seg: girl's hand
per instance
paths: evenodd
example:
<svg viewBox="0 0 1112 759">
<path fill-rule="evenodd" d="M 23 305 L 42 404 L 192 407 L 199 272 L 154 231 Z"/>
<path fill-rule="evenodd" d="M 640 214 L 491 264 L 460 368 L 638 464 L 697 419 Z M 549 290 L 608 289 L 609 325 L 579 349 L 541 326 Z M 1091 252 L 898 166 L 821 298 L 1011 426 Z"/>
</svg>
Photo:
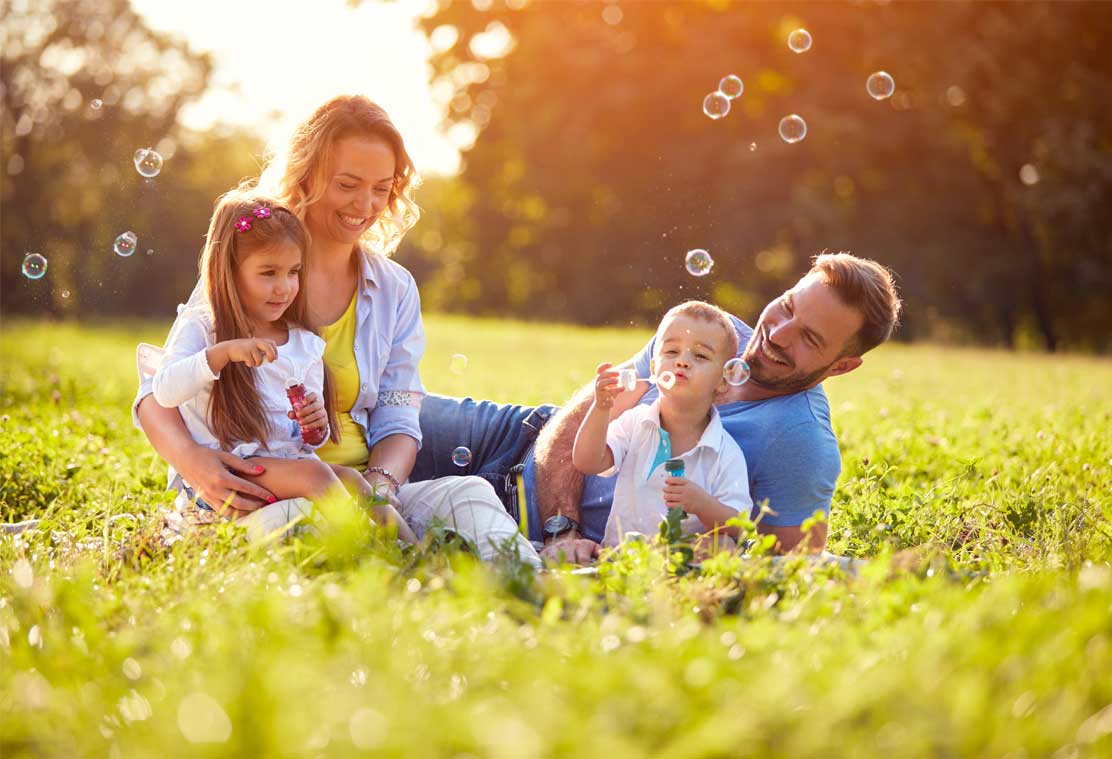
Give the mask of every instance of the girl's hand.
<svg viewBox="0 0 1112 759">
<path fill-rule="evenodd" d="M 278 355 L 276 343 L 272 340 L 263 338 L 244 338 L 225 342 L 229 362 L 240 362 L 252 367 L 258 367 L 267 362 L 277 360 Z"/>
<path fill-rule="evenodd" d="M 613 406 L 616 396 L 620 394 L 622 390 L 618 383 L 619 372 L 611 369 L 612 364 L 607 362 L 598 365 L 596 371 L 595 392 L 594 401 L 596 406 L 605 409 L 609 409 Z"/>
<path fill-rule="evenodd" d="M 292 409 L 286 413 L 289 419 L 297 421 L 300 426 L 305 429 L 319 429 L 327 432 L 328 424 L 328 419 L 323 400 L 316 393 L 307 393 L 299 413 L 295 413 Z"/>
</svg>

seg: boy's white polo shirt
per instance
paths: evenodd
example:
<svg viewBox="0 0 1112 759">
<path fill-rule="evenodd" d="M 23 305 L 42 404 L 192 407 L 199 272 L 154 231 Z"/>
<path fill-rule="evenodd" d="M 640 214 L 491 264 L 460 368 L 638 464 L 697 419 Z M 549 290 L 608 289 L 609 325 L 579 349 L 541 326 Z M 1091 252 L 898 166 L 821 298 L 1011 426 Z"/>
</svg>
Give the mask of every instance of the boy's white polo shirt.
<svg viewBox="0 0 1112 759">
<path fill-rule="evenodd" d="M 648 470 L 656 456 L 660 441 L 660 398 L 652 403 L 638 406 L 624 413 L 608 425 L 607 444 L 614 458 L 614 466 L 600 474 L 607 477 L 617 475 L 613 505 L 607 523 L 603 545 L 617 545 L 622 535 L 634 530 L 650 537 L 656 533 L 667 512 L 663 499 L 664 480 L 667 476 L 661 463 L 650 474 Z M 685 477 L 701 487 L 726 506 L 748 516 L 752 509 L 745 458 L 737 443 L 725 432 L 717 411 L 712 407 L 710 421 L 696 445 L 684 454 L 672 457 L 683 459 L 685 466 Z M 684 532 L 704 532 L 707 528 L 697 517 L 691 516 L 683 524 Z"/>
</svg>

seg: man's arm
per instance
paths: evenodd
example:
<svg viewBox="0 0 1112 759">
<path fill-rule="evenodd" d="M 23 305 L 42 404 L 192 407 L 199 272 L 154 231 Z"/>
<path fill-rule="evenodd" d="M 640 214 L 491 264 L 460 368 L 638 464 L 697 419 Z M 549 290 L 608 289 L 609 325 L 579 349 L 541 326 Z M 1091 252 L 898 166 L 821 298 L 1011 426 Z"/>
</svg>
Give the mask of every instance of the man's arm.
<svg viewBox="0 0 1112 759">
<path fill-rule="evenodd" d="M 828 532 L 827 521 L 812 519 L 817 511 L 829 516 L 836 482 L 841 471 L 841 461 L 837 441 L 829 427 L 808 421 L 779 431 L 769 442 L 762 455 L 760 466 L 753 479 L 751 495 L 754 503 L 766 503 L 771 511 L 763 514 L 756 520 L 758 534 L 776 536 L 775 553 L 783 553 L 793 551 L 814 553 L 825 549 Z"/>
<path fill-rule="evenodd" d="M 580 504 L 584 483 L 584 475 L 575 468 L 572 459 L 572 452 L 577 432 L 594 399 L 594 381 L 578 390 L 541 430 L 535 446 L 536 486 L 537 506 L 542 523 L 553 515 L 562 514 L 580 523 Z M 578 531 L 572 531 L 551 542 L 542 552 L 544 556 L 555 558 L 562 550 L 570 562 L 586 564 L 598 551 L 598 544 L 581 537 Z M 622 392 L 616 397 L 610 412 L 611 421 L 636 405 L 648 388 L 639 382 L 635 390 Z M 634 359 L 614 368 L 619 370 L 633 366 Z"/>
<path fill-rule="evenodd" d="M 757 528 L 758 533 L 765 535 L 774 535 L 777 541 L 773 549 L 775 553 L 780 554 L 791 552 L 819 553 L 825 549 L 828 533 L 828 526 L 826 522 L 815 523 L 809 532 L 809 539 L 807 543 L 803 543 L 805 536 L 802 526 L 774 526 L 758 523 Z"/>
</svg>

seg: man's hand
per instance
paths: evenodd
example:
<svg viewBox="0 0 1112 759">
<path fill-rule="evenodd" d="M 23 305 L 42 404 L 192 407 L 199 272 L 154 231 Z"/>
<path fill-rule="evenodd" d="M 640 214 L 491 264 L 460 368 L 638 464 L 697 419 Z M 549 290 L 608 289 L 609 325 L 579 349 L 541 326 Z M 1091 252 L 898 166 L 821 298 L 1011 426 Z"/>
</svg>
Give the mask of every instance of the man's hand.
<svg viewBox="0 0 1112 759">
<path fill-rule="evenodd" d="M 573 530 L 557 537 L 545 545 L 544 549 L 540 551 L 540 555 L 548 562 L 557 563 L 565 562 L 580 565 L 590 564 L 598 555 L 600 548 L 599 544 L 591 540 L 581 537 L 578 532 Z"/>
</svg>

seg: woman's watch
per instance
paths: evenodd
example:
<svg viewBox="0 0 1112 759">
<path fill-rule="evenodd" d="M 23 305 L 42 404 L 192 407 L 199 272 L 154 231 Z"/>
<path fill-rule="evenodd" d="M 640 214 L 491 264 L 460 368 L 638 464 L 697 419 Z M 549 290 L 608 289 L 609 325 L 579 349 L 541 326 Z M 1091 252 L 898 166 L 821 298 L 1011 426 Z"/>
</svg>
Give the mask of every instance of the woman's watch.
<svg viewBox="0 0 1112 759">
<path fill-rule="evenodd" d="M 543 525 L 543 530 L 546 540 L 553 539 L 571 531 L 578 531 L 579 526 L 576 521 L 562 514 L 556 514 L 545 521 Z"/>
</svg>

